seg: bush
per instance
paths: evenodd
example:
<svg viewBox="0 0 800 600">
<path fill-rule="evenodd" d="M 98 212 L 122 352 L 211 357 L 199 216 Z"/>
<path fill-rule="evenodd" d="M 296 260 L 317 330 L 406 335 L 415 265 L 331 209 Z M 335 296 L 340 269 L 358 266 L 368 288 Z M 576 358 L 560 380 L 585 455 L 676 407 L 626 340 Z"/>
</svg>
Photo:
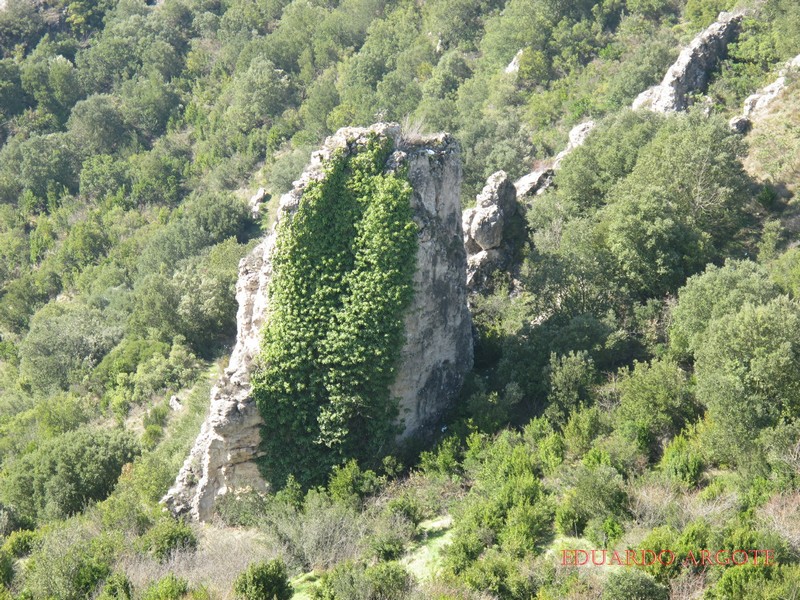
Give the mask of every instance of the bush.
<svg viewBox="0 0 800 600">
<path fill-rule="evenodd" d="M 399 559 L 403 553 L 406 544 L 412 540 L 416 532 L 416 526 L 401 514 L 385 512 L 374 521 L 374 529 L 368 538 L 367 544 L 371 555 L 381 561 L 389 561 Z"/>
<path fill-rule="evenodd" d="M 610 574 L 603 589 L 603 600 L 667 600 L 669 596 L 669 591 L 666 586 L 659 584 L 649 575 L 633 568 L 624 568 Z"/>
<path fill-rule="evenodd" d="M 319 587 L 312 592 L 314 600 L 401 600 L 406 598 L 411 586 L 411 579 L 407 571 L 400 564 L 393 562 L 379 563 L 368 568 L 349 562 L 344 562 L 322 576 Z"/>
<path fill-rule="evenodd" d="M 392 498 L 387 502 L 386 509 L 388 513 L 403 517 L 416 526 L 424 519 L 424 508 L 420 500 L 409 493 L 405 493 L 397 497 Z"/>
<path fill-rule="evenodd" d="M 452 476 L 457 474 L 460 470 L 459 459 L 461 451 L 461 446 L 460 441 L 456 435 L 450 435 L 439 443 L 434 450 L 422 452 L 420 456 L 419 465 L 421 471 L 427 475 L 437 475 Z"/>
<path fill-rule="evenodd" d="M 609 516 L 604 519 L 598 517 L 588 520 L 585 530 L 585 536 L 594 544 L 600 548 L 608 548 L 614 545 L 621 537 L 624 532 L 624 530 L 618 519 L 613 516 Z"/>
<path fill-rule="evenodd" d="M 13 556 L 19 558 L 28 555 L 33 549 L 35 544 L 39 538 L 38 532 L 27 530 L 19 530 L 11 533 L 7 538 L 3 544 L 2 549 L 8 552 Z"/>
<path fill-rule="evenodd" d="M 660 468 L 669 478 L 689 486 L 695 486 L 699 483 L 704 467 L 702 456 L 693 448 L 691 443 L 682 435 L 677 435 L 667 447 L 660 463 Z"/>
<path fill-rule="evenodd" d="M 242 600 L 260 600 L 264 599 L 277 600 L 290 600 L 293 595 L 293 589 L 289 582 L 283 560 L 275 559 L 267 563 L 259 563 L 250 565 L 247 570 L 239 575 L 234 584 L 234 590 L 236 597 Z"/>
<path fill-rule="evenodd" d="M 691 394 L 686 373 L 675 362 L 668 360 L 654 360 L 650 363 L 634 362 L 633 371 L 624 372 L 619 382 L 620 404 L 616 414 L 618 421 L 618 429 L 634 431 L 641 450 L 649 453 L 651 457 L 656 457 L 663 441 L 676 434 L 699 412 L 696 404 Z"/>
<path fill-rule="evenodd" d="M 188 591 L 188 582 L 175 576 L 171 573 L 161 579 L 150 584 L 144 591 L 140 600 L 181 600 Z"/>
<path fill-rule="evenodd" d="M 84 428 L 58 436 L 43 443 L 35 450 L 21 457 L 7 467 L 5 471 L 6 477 L 2 492 L 7 502 L 25 512 L 25 516 L 35 519 L 62 518 L 83 510 L 88 502 L 104 499 L 112 491 L 124 464 L 131 462 L 139 452 L 138 446 L 128 433 L 117 430 L 97 430 Z"/>
<path fill-rule="evenodd" d="M 364 498 L 376 492 L 380 486 L 380 480 L 372 470 L 362 471 L 355 460 L 350 460 L 343 466 L 334 466 L 331 472 L 328 488 L 331 497 L 336 501 L 356 507 L 361 506 Z"/>
<path fill-rule="evenodd" d="M 107 579 L 97 600 L 133 600 L 133 589 L 129 579 L 124 573 L 119 572 L 115 572 Z"/>
<path fill-rule="evenodd" d="M 490 594 L 494 597 L 516 599 L 530 598 L 534 590 L 529 582 L 524 579 L 513 560 L 495 551 L 490 551 L 475 562 L 465 571 L 462 577 L 469 587 L 476 591 Z"/>
<path fill-rule="evenodd" d="M 117 537 L 106 534 L 95 536 L 83 526 L 71 522 L 67 526 L 54 529 L 45 536 L 39 549 L 34 552 L 28 560 L 25 572 L 25 586 L 34 598 L 57 598 L 61 600 L 84 600 L 93 594 L 97 586 L 112 573 L 111 567 L 122 544 L 121 536 Z"/>
<path fill-rule="evenodd" d="M 158 522 L 141 538 L 141 548 L 150 553 L 157 559 L 162 562 L 168 559 L 174 553 L 181 550 L 194 550 L 197 545 L 197 539 L 191 527 L 185 521 L 169 518 L 165 518 Z"/>
<path fill-rule="evenodd" d="M 14 555 L 4 548 L 0 550 L 0 586 L 10 585 L 14 575 Z"/>
</svg>

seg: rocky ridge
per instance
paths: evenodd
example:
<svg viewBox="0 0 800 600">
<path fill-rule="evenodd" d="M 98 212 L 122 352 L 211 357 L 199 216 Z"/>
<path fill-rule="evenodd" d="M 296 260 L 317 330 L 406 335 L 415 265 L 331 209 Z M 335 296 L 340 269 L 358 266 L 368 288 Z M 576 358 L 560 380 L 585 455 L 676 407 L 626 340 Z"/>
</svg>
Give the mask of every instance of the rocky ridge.
<svg viewBox="0 0 800 600">
<path fill-rule="evenodd" d="M 713 71 L 721 58 L 725 56 L 728 45 L 738 33 L 745 12 L 721 13 L 716 21 L 693 39 L 691 43 L 683 49 L 675 63 L 670 67 L 661 83 L 641 93 L 632 104 L 633 109 L 645 108 L 657 112 L 666 113 L 686 110 L 689 105 L 691 93 L 704 90 Z"/>
<path fill-rule="evenodd" d="M 590 120 L 574 126 L 569 133 L 567 146 L 548 165 L 534 170 L 515 181 L 513 194 L 499 184 L 507 175 L 501 171 L 490 175 L 475 207 L 464 212 L 464 241 L 468 256 L 468 286 L 470 293 L 486 293 L 491 291 L 491 275 L 498 271 L 508 271 L 513 277 L 519 265 L 514 263 L 512 235 L 504 229 L 509 215 L 524 214 L 526 206 L 551 186 L 556 172 L 565 158 L 585 141 L 596 125 L 595 121 Z M 633 110 L 646 109 L 661 113 L 680 112 L 688 108 L 691 93 L 703 90 L 708 83 L 711 73 L 726 53 L 728 44 L 736 37 L 745 12 L 720 13 L 716 21 L 693 39 L 683 50 L 676 61 L 668 70 L 660 84 L 641 93 L 630 106 Z M 787 64 L 778 81 L 758 94 L 750 97 L 745 104 L 745 113 L 758 111 L 785 88 L 787 71 L 800 66 L 800 57 Z M 514 73 L 518 68 L 518 54 L 506 69 L 506 73 Z M 738 127 L 742 119 L 731 121 L 731 127 Z"/>
<path fill-rule="evenodd" d="M 281 197 L 275 226 L 240 264 L 236 295 L 238 303 L 236 342 L 228 366 L 212 390 L 209 413 L 189 455 L 163 502 L 175 514 L 185 514 L 200 521 L 212 517 L 214 504 L 220 496 L 243 487 L 264 491 L 270 486 L 261 476 L 255 461 L 259 456 L 261 416 L 251 395 L 250 377 L 260 351 L 261 327 L 269 316 L 268 288 L 272 273 L 271 257 L 280 223 L 295 213 L 308 183 L 325 176 L 325 164 L 334 151 L 356 152 L 372 134 L 392 139 L 396 149 L 387 163 L 387 169 L 406 168 L 413 191 L 412 203 L 419 241 L 414 286 L 415 296 L 405 318 L 406 337 L 394 383 L 389 390 L 399 401 L 401 428 L 405 437 L 424 430 L 436 420 L 458 392 L 465 374 L 472 367 L 472 344 L 471 321 L 466 302 L 466 256 L 462 240 L 460 198 L 461 169 L 457 142 L 445 134 L 410 140 L 403 138 L 399 125 L 379 123 L 369 128 L 343 128 L 325 141 L 291 191 Z"/>
<path fill-rule="evenodd" d="M 734 117 L 729 121 L 730 128 L 735 132 L 743 134 L 748 132 L 752 125 L 752 120 L 766 113 L 769 107 L 784 91 L 788 85 L 790 77 L 800 71 L 800 55 L 785 63 L 779 71 L 776 80 L 750 96 L 744 101 L 742 114 Z"/>
</svg>

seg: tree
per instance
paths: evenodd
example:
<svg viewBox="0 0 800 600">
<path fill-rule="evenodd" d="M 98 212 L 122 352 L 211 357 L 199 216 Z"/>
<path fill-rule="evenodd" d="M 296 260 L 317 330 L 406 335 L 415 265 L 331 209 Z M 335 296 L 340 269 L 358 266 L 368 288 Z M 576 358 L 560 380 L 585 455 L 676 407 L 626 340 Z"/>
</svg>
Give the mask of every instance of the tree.
<svg viewBox="0 0 800 600">
<path fill-rule="evenodd" d="M 689 387 L 687 374 L 675 363 L 669 360 L 654 360 L 650 363 L 635 362 L 633 370 L 623 374 L 619 383 L 620 403 L 616 416 L 619 420 L 618 429 L 624 430 L 628 429 L 636 438 L 643 450 L 647 450 L 653 458 L 660 449 L 661 443 L 675 435 L 698 414 L 698 410 Z"/>
<path fill-rule="evenodd" d="M 129 142 L 130 136 L 125 124 L 116 97 L 104 94 L 97 94 L 77 103 L 71 113 L 67 126 L 76 146 L 86 155 L 101 154 L 110 154 L 123 147 Z"/>
<path fill-rule="evenodd" d="M 23 111 L 26 104 L 26 97 L 23 91 L 19 67 L 14 61 L 7 59 L 0 59 L 0 108 L 0 113 L 4 118 L 8 118 Z"/>
<path fill-rule="evenodd" d="M 121 336 L 121 328 L 114 324 L 107 324 L 99 310 L 73 303 L 57 302 L 48 305 L 37 313 L 31 321 L 30 331 L 19 347 L 21 377 L 35 390 L 44 393 L 54 389 L 67 389 L 70 384 L 78 383 L 115 343 Z"/>
<path fill-rule="evenodd" d="M 782 420 L 793 420 L 800 409 L 800 381 L 794 376 L 800 367 L 800 309 L 796 302 L 785 297 L 777 297 L 762 305 L 745 304 L 739 312 L 719 318 L 709 325 L 706 337 L 696 354 L 697 399 L 706 406 L 720 436 L 720 452 L 723 458 L 737 462 L 746 460 L 748 450 L 754 442 L 754 432 L 764 428 L 774 426 Z"/>
<path fill-rule="evenodd" d="M 617 192 L 614 202 L 603 211 L 600 228 L 607 231 L 606 243 L 609 251 L 617 263 L 622 278 L 639 297 L 658 297 L 677 290 L 687 277 L 696 272 L 714 256 L 714 249 L 710 234 L 703 230 L 689 214 L 673 204 L 674 197 L 656 183 L 645 188 L 630 189 L 623 193 Z"/>
<path fill-rule="evenodd" d="M 225 116 L 228 126 L 231 130 L 245 133 L 270 123 L 286 109 L 293 97 L 293 91 L 289 78 L 270 61 L 262 57 L 256 57 L 250 64 L 246 72 L 235 78 L 232 84 L 232 95 L 230 105 L 226 111 Z"/>
<path fill-rule="evenodd" d="M 557 194 L 562 201 L 575 205 L 581 211 L 590 211 L 601 207 L 607 201 L 606 197 L 616 184 L 627 176 L 634 168 L 641 152 L 657 132 L 663 120 L 659 115 L 646 111 L 632 111 L 624 110 L 598 124 L 584 143 L 565 158 L 556 176 Z"/>
<path fill-rule="evenodd" d="M 765 303 L 778 295 L 780 291 L 770 279 L 765 268 L 751 261 L 728 260 L 722 268 L 709 264 L 703 273 L 692 276 L 679 291 L 678 302 L 671 312 L 671 322 L 669 330 L 669 342 L 670 350 L 677 358 L 687 358 L 694 355 L 699 347 L 705 342 L 705 333 L 711 322 L 724 316 L 734 314 L 743 306 L 748 303 L 756 305 Z"/>
<path fill-rule="evenodd" d="M 238 599 L 245 600 L 259 600 L 263 599 L 280 600 L 290 600 L 294 592 L 288 579 L 285 566 L 282 560 L 276 559 L 268 562 L 251 564 L 244 572 L 239 575 L 234 583 L 234 591 Z"/>
<path fill-rule="evenodd" d="M 164 133 L 170 118 L 178 106 L 179 98 L 172 86 L 156 75 L 152 75 L 148 77 L 138 77 L 127 82 L 121 87 L 120 94 L 122 99 L 120 109 L 126 124 L 138 134 L 142 140 L 149 144 Z"/>
<path fill-rule="evenodd" d="M 117 430 L 99 430 L 84 428 L 63 434 L 42 443 L 34 450 L 10 463 L 4 470 L 4 485 L 2 493 L 5 501 L 14 506 L 28 518 L 40 520 L 67 517 L 84 509 L 88 502 L 102 500 L 111 492 L 124 465 L 132 461 L 139 452 L 138 446 L 128 433 Z"/>
</svg>

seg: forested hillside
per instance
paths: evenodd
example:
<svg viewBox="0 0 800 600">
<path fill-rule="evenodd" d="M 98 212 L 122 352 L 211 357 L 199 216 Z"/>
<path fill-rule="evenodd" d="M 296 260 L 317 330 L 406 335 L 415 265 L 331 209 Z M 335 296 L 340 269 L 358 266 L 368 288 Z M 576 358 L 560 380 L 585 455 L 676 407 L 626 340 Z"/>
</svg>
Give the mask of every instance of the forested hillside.
<svg viewBox="0 0 800 600">
<path fill-rule="evenodd" d="M 164 0 L 155 6 L 136 0 L 6 0 L 0 21 L 0 599 L 314 598 L 328 600 L 416 598 L 784 599 L 800 595 L 800 229 L 796 194 L 800 179 L 800 75 L 786 72 L 786 89 L 743 135 L 727 125 L 748 95 L 775 80 L 785 62 L 800 54 L 800 5 L 794 0 L 341 0 Z M 598 123 L 584 143 L 563 160 L 550 188 L 527 203 L 516 278 L 498 272 L 489 293 L 470 297 L 475 334 L 475 366 L 438 438 L 394 447 L 350 440 L 337 456 L 282 456 L 269 495 L 246 490 L 226 496 L 212 525 L 177 520 L 159 504 L 179 470 L 208 409 L 209 390 L 225 366 L 235 337 L 237 264 L 273 224 L 278 202 L 325 137 L 341 127 L 397 120 L 408 134 L 446 130 L 460 142 L 464 176 L 462 204 L 469 207 L 488 176 L 502 168 L 514 179 L 549 161 L 566 146 L 569 129 L 589 118 Z M 639 93 L 660 81 L 685 44 L 733 5 L 751 9 L 707 87 L 686 113 L 665 115 L 628 109 Z M 284 255 L 285 314 L 265 334 L 262 394 L 287 397 L 300 367 L 288 360 L 284 332 L 313 331 L 315 313 L 293 320 L 291 299 L 309 266 Z M 410 237 L 387 262 L 398 280 L 386 282 L 365 267 L 356 277 L 396 303 L 381 306 L 385 327 L 374 347 L 393 358 L 400 335 L 392 321 L 406 302 Z M 672 550 L 678 557 L 672 565 L 576 567 L 562 564 L 562 549 Z M 368 180 L 377 166 L 363 163 L 335 194 L 386 195 L 403 225 L 408 192 L 402 179 Z M 699 565 L 686 560 L 703 550 L 772 549 L 748 565 Z M 319 448 L 318 438 L 300 426 L 275 431 L 274 448 Z M 363 394 L 385 405 L 383 370 Z M 363 218 L 377 236 L 386 224 L 378 215 Z M 247 200 L 262 186 L 266 201 L 253 211 Z M 390 438 L 379 422 L 358 430 Z M 357 241 L 377 256 L 380 247 Z"/>
</svg>

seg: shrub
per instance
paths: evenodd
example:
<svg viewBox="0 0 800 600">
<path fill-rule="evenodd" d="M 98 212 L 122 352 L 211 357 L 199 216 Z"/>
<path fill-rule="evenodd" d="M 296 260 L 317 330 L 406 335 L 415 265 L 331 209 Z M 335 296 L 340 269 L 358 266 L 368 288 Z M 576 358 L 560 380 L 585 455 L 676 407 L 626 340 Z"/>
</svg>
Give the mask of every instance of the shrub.
<svg viewBox="0 0 800 600">
<path fill-rule="evenodd" d="M 181 600 L 188 591 L 188 582 L 170 573 L 159 580 L 150 584 L 144 591 L 140 600 Z"/>
<path fill-rule="evenodd" d="M 28 560 L 25 572 L 25 586 L 34 598 L 57 598 L 61 600 L 83 600 L 93 594 L 97 586 L 111 574 L 111 567 L 122 544 L 121 538 L 103 534 L 94 538 L 92 532 L 73 522 L 66 526 L 55 528 L 44 537 L 40 548 L 35 551 Z"/>
<path fill-rule="evenodd" d="M 568 494 L 556 508 L 554 524 L 557 530 L 562 534 L 566 536 L 580 536 L 586 525 L 586 517 L 582 514 L 578 512 L 577 504 L 572 494 Z"/>
<path fill-rule="evenodd" d="M 543 547 L 552 537 L 553 508 L 550 502 L 543 500 L 533 503 L 524 502 L 516 504 L 509 509 L 504 525 L 498 536 L 502 549 L 514 556 L 521 557 Z"/>
<path fill-rule="evenodd" d="M 411 579 L 407 571 L 400 564 L 393 562 L 379 563 L 368 568 L 351 562 L 344 562 L 322 576 L 319 587 L 311 593 L 316 600 L 400 600 L 406 598 L 411 586 Z"/>
<path fill-rule="evenodd" d="M 407 543 L 413 539 L 416 529 L 415 525 L 401 514 L 385 512 L 376 519 L 373 531 L 367 540 L 369 550 L 374 557 L 381 561 L 387 561 L 399 559 Z"/>
<path fill-rule="evenodd" d="M 44 442 L 34 451 L 23 456 L 7 467 L 5 480 L 2 492 L 7 502 L 26 512 L 25 516 L 32 518 L 62 518 L 82 510 L 88 502 L 102 500 L 110 493 L 118 478 L 124 464 L 131 462 L 139 452 L 139 448 L 129 434 L 118 430 L 97 430 L 86 428 L 64 434 Z"/>
<path fill-rule="evenodd" d="M 133 589 L 129 579 L 124 573 L 119 572 L 115 572 L 107 579 L 97 600 L 133 600 Z"/>
<path fill-rule="evenodd" d="M 328 488 L 331 497 L 336 501 L 356 507 L 360 506 L 366 496 L 373 494 L 379 489 L 380 480 L 372 470 L 362 471 L 355 460 L 351 460 L 341 466 L 334 466 L 331 472 Z"/>
<path fill-rule="evenodd" d="M 624 372 L 619 384 L 620 394 L 620 403 L 617 413 L 619 422 L 618 429 L 635 431 L 641 450 L 649 453 L 651 457 L 655 457 L 660 449 L 660 442 L 666 438 L 679 432 L 683 426 L 697 414 L 698 410 L 690 391 L 687 376 L 677 363 L 669 360 L 654 360 L 650 363 L 634 362 L 633 371 Z"/>
<path fill-rule="evenodd" d="M 194 550 L 197 545 L 197 539 L 191 527 L 185 521 L 169 518 L 165 518 L 155 524 L 141 539 L 141 548 L 150 553 L 157 559 L 162 562 L 169 558 L 176 551 L 188 549 Z"/>
<path fill-rule="evenodd" d="M 487 553 L 469 567 L 464 573 L 462 577 L 469 587 L 476 591 L 491 594 L 495 597 L 506 598 L 530 598 L 533 592 L 532 586 L 522 576 L 513 560 L 495 551 L 487 552 Z"/>
<path fill-rule="evenodd" d="M 660 463 L 661 469 L 669 478 L 693 487 L 698 484 L 704 468 L 702 456 L 694 449 L 689 441 L 682 435 L 677 435 L 667 447 Z"/>
<path fill-rule="evenodd" d="M 632 568 L 622 568 L 621 570 L 613 572 L 609 575 L 603 590 L 603 600 L 667 600 L 669 596 L 669 591 L 666 586 L 658 583 L 648 574 Z"/>
<path fill-rule="evenodd" d="M 359 543 L 363 535 L 358 513 L 351 507 L 332 501 L 326 494 L 311 490 L 306 497 L 304 509 L 304 517 L 300 525 L 302 529 L 300 543 L 302 553 L 308 566 L 315 568 L 329 568 L 338 563 L 355 557 L 359 549 Z"/>
<path fill-rule="evenodd" d="M 624 530 L 618 519 L 613 516 L 609 516 L 604 519 L 600 517 L 593 518 L 588 521 L 585 530 L 585 535 L 592 543 L 601 548 L 608 548 L 621 538 Z"/>
<path fill-rule="evenodd" d="M 289 582 L 283 560 L 275 559 L 267 563 L 259 563 L 250 565 L 246 570 L 238 576 L 234 584 L 234 590 L 236 597 L 242 600 L 260 600 L 264 599 L 277 600 L 290 600 L 293 594 L 293 589 Z"/>
<path fill-rule="evenodd" d="M 10 585 L 14 575 L 14 557 L 10 552 L 5 549 L 0 549 L 0 586 L 6 585 Z"/>
<path fill-rule="evenodd" d="M 37 532 L 28 530 L 18 530 L 11 533 L 4 542 L 2 549 L 8 552 L 13 556 L 19 558 L 28 555 L 33 549 L 36 542 L 39 538 Z"/>
<path fill-rule="evenodd" d="M 397 497 L 390 499 L 386 506 L 387 513 L 402 516 L 416 526 L 424 519 L 424 509 L 420 500 L 409 493 L 405 493 Z"/>
<path fill-rule="evenodd" d="M 442 440 L 433 451 L 422 452 L 420 456 L 419 465 L 422 472 L 428 475 L 434 474 L 448 476 L 456 475 L 459 471 L 459 458 L 461 450 L 461 445 L 457 436 L 450 435 Z"/>
</svg>

